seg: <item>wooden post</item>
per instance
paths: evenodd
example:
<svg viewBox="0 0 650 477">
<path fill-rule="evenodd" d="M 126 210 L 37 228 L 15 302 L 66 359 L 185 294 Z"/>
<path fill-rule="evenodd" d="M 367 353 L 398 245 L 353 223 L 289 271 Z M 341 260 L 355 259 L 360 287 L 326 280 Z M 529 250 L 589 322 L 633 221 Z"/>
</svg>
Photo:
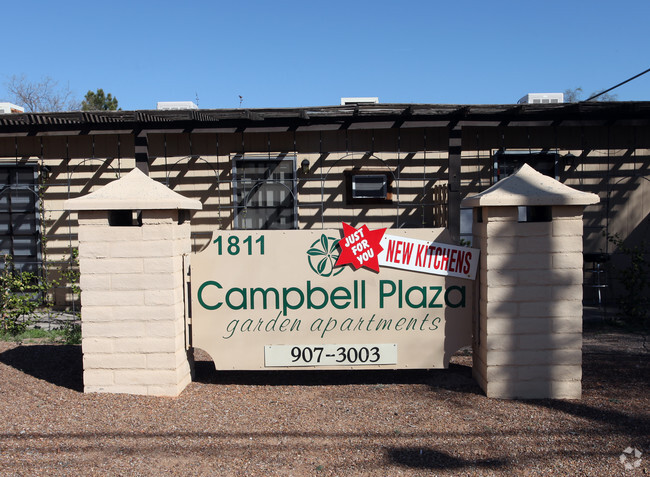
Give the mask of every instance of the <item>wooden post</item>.
<svg viewBox="0 0 650 477">
<path fill-rule="evenodd" d="M 449 129 L 448 158 L 448 228 L 452 238 L 455 243 L 459 243 L 460 235 L 460 214 L 461 194 L 460 187 L 461 165 L 462 141 L 462 127 L 459 121 L 450 122 Z"/>
</svg>

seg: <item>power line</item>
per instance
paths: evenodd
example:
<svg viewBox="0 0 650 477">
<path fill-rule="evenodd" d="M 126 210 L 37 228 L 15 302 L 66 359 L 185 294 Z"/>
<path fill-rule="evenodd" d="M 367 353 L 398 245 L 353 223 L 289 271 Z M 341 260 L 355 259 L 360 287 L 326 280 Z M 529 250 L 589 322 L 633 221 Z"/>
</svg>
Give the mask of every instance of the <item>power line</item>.
<svg viewBox="0 0 650 477">
<path fill-rule="evenodd" d="M 650 72 L 650 68 L 646 70 L 620 83 L 591 97 L 582 102 L 587 102 L 592 100 L 600 96 L 621 86 L 649 72 Z"/>
</svg>

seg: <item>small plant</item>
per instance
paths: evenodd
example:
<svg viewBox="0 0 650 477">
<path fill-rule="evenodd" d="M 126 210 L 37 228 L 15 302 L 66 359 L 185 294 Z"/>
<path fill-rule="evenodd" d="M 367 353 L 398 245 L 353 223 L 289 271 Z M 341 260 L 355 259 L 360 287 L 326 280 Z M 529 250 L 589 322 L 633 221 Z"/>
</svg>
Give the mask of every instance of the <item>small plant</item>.
<svg viewBox="0 0 650 477">
<path fill-rule="evenodd" d="M 81 289 L 79 283 L 80 274 L 79 269 L 79 255 L 78 248 L 73 248 L 71 253 L 71 257 L 69 262 L 70 266 L 62 271 L 62 276 L 67 282 L 69 284 L 74 297 L 74 299 L 78 299 L 81 292 Z"/>
<path fill-rule="evenodd" d="M 70 345 L 76 345 L 81 344 L 82 339 L 81 330 L 81 325 L 77 323 L 69 322 L 62 327 L 64 343 Z"/>
<path fill-rule="evenodd" d="M 50 274 L 46 271 L 45 275 L 49 277 L 47 284 L 50 293 L 54 293 L 54 290 L 58 288 L 68 288 L 72 293 L 72 299 L 73 303 L 79 301 L 81 290 L 79 283 L 80 275 L 78 249 L 74 247 L 71 251 L 70 260 L 66 259 L 61 262 L 45 262 L 46 267 L 50 267 L 57 263 L 65 263 L 67 264 L 56 269 L 55 273 Z"/>
<path fill-rule="evenodd" d="M 619 235 L 608 235 L 608 239 L 627 259 L 627 265 L 616 268 L 617 276 L 623 286 L 624 290 L 618 294 L 617 301 L 623 315 L 622 319 L 630 325 L 647 330 L 650 324 L 650 302 L 649 298 L 650 290 L 650 264 L 647 260 L 648 252 L 647 244 L 645 240 L 634 246 L 627 246 Z"/>
<path fill-rule="evenodd" d="M 78 248 L 72 248 L 69 260 L 65 260 L 66 265 L 55 271 L 55 273 L 45 273 L 50 277 L 47 283 L 49 301 L 48 306 L 50 319 L 54 321 L 61 333 L 61 337 L 66 344 L 81 344 L 81 337 L 80 314 L 77 304 L 79 303 L 81 290 L 79 282 L 80 275 L 79 268 Z M 54 311 L 56 305 L 54 297 L 57 289 L 63 289 L 71 291 L 71 308 L 66 307 L 64 310 Z"/>
<path fill-rule="evenodd" d="M 46 288 L 39 276 L 33 273 L 21 271 L 16 268 L 11 256 L 5 255 L 0 258 L 0 329 L 3 334 L 17 335 L 25 331 L 30 324 L 33 314 L 42 302 L 42 298 Z"/>
</svg>

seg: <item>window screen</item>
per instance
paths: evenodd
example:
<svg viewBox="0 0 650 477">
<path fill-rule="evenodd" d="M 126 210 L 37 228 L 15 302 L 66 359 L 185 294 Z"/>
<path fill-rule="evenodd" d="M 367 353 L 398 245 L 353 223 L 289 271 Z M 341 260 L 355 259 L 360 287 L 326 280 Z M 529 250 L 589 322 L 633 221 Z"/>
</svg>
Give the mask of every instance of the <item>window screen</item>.
<svg viewBox="0 0 650 477">
<path fill-rule="evenodd" d="M 352 198 L 355 199 L 371 198 L 378 199 L 385 199 L 387 196 L 387 177 L 384 175 L 367 175 L 360 174 L 352 176 Z"/>
<path fill-rule="evenodd" d="M 36 273 L 39 269 L 40 261 L 40 223 L 38 211 L 39 205 L 37 190 L 37 170 L 35 166 L 28 166 L 4 165 L 0 164 L 0 255 L 11 255 L 17 269 Z"/>
<path fill-rule="evenodd" d="M 537 171 L 543 174 L 557 179 L 557 166 L 558 154 L 550 152 L 537 152 L 533 151 L 529 152 L 509 151 L 499 151 L 494 154 L 494 183 L 502 179 L 511 175 L 525 163 L 532 167 Z"/>
<path fill-rule="evenodd" d="M 234 160 L 233 179 L 233 189 L 235 208 L 235 229 L 292 229 L 297 228 L 297 222 L 295 180 L 296 180 L 295 159 L 257 158 L 242 158 Z"/>
<path fill-rule="evenodd" d="M 373 205 L 390 204 L 392 199 L 391 188 L 391 174 L 388 172 L 360 171 L 345 171 L 346 191 L 346 203 L 350 205 L 358 204 L 363 205 Z"/>
</svg>

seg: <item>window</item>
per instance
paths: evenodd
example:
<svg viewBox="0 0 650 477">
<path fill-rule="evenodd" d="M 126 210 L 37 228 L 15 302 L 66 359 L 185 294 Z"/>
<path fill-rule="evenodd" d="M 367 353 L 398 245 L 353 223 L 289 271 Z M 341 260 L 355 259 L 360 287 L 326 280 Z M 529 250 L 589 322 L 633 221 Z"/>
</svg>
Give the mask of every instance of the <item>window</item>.
<svg viewBox="0 0 650 477">
<path fill-rule="evenodd" d="M 235 208 L 234 227 L 238 229 L 297 229 L 296 174 L 296 157 L 240 156 L 233 159 L 233 192 Z"/>
<path fill-rule="evenodd" d="M 39 203 L 37 190 L 38 180 L 38 172 L 36 166 L 28 165 L 0 164 L 0 255 L 11 255 L 16 268 L 21 271 L 38 272 L 40 267 L 40 236 Z"/>
<path fill-rule="evenodd" d="M 558 154 L 549 152 L 509 151 L 497 151 L 494 155 L 494 175 L 493 179 L 495 183 L 502 179 L 511 175 L 524 164 L 527 164 L 539 172 L 548 176 L 558 179 L 557 168 Z"/>
<path fill-rule="evenodd" d="M 550 152 L 521 151 L 498 151 L 494 156 L 494 180 L 495 182 L 511 175 L 524 164 L 527 164 L 542 174 L 558 179 L 557 168 L 558 154 Z M 518 206 L 518 222 L 548 222 L 552 220 L 551 207 L 535 206 L 530 207 L 522 206 Z"/>
<path fill-rule="evenodd" d="M 391 187 L 390 174 L 385 172 L 376 172 L 346 171 L 346 184 L 347 204 L 375 204 L 390 203 L 392 198 Z"/>
<path fill-rule="evenodd" d="M 387 196 L 387 178 L 382 175 L 364 175 L 360 174 L 352 177 L 352 198 L 355 199 L 371 198 L 376 199 L 385 199 Z"/>
<path fill-rule="evenodd" d="M 518 206 L 518 222 L 552 222 L 552 206 Z"/>
<path fill-rule="evenodd" d="M 461 244 L 471 246 L 473 241 L 473 208 L 460 208 L 460 234 Z M 480 223 L 482 220 L 482 211 L 481 214 L 481 218 Z"/>
</svg>

